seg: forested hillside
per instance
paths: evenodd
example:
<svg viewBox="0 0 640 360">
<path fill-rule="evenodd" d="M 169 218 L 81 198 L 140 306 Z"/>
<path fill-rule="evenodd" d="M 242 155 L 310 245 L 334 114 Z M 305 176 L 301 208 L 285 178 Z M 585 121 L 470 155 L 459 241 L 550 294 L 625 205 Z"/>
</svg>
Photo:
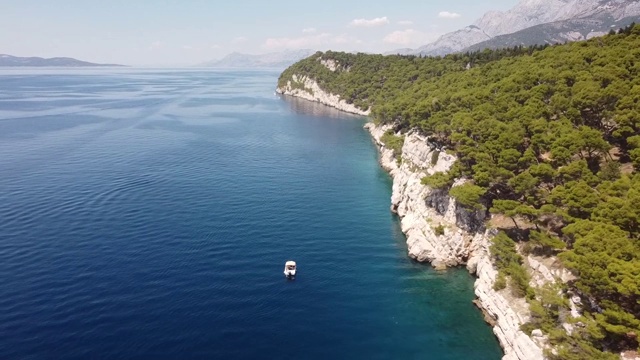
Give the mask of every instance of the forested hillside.
<svg viewBox="0 0 640 360">
<path fill-rule="evenodd" d="M 430 58 L 338 53 L 318 53 L 290 67 L 280 77 L 282 87 L 296 75 L 315 79 L 322 88 L 363 109 L 371 107 L 373 120 L 394 125 L 397 133 L 419 128 L 445 151 L 454 153 L 458 159 L 451 172 L 426 178 L 422 182 L 435 188 L 450 188 L 456 178 L 468 178 L 470 182 L 450 190 L 450 194 L 467 206 L 485 208 L 488 212 L 512 218 L 518 231 L 498 234 L 492 249 L 500 275 L 497 287 L 511 286 L 515 294 L 526 297 L 531 304 L 532 320 L 527 329 L 541 328 L 557 347 L 557 353 L 549 356 L 565 359 L 616 358 L 612 353 L 637 349 L 640 328 L 640 162 L 640 26 L 631 26 L 614 34 L 584 42 L 537 48 L 515 48 Z M 517 243 L 520 250 L 543 255 L 557 255 L 578 279 L 558 289 L 530 289 L 520 254 L 515 251 Z M 567 294 L 580 295 L 584 310 L 582 316 L 574 319 L 569 314 Z M 338 69 L 329 69 L 326 60 L 334 60 Z M 572 323 L 571 331 L 562 328 L 562 323 Z"/>
</svg>

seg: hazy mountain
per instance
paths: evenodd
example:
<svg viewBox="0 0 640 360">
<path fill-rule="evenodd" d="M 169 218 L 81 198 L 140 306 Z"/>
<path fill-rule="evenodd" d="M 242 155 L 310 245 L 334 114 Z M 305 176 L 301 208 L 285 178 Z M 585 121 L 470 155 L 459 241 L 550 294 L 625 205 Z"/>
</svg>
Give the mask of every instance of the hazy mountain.
<svg viewBox="0 0 640 360">
<path fill-rule="evenodd" d="M 505 12 L 489 12 L 474 23 L 491 36 L 495 36 L 512 33 L 524 29 L 541 24 L 574 19 L 598 17 L 608 15 L 615 20 L 640 14 L 640 1 L 634 0 L 523 0 L 513 8 Z"/>
<path fill-rule="evenodd" d="M 634 16 L 615 21 L 612 17 L 604 18 L 592 18 L 576 19 L 554 22 L 535 26 L 510 34 L 497 36 L 489 40 L 473 45 L 462 50 L 462 52 L 501 48 L 518 46 L 519 45 L 528 46 L 536 44 L 548 44 L 563 43 L 571 41 L 579 41 L 606 34 L 612 29 L 616 30 L 626 26 L 633 22 L 640 23 L 640 16 Z"/>
<path fill-rule="evenodd" d="M 305 58 L 315 53 L 315 50 L 305 49 L 298 50 L 287 50 L 280 52 L 275 52 L 264 54 L 255 55 L 253 54 L 244 54 L 235 52 L 230 54 L 219 60 L 213 60 L 199 65 L 197 66 L 203 67 L 243 68 L 285 68 L 300 60 Z"/>
<path fill-rule="evenodd" d="M 37 57 L 18 57 L 4 54 L 0 54 L 0 67 L 104 67 L 109 66 L 111 67 L 116 66 L 120 67 L 125 65 L 111 64 L 100 64 L 83 61 L 72 58 L 64 57 L 45 58 Z"/>
<path fill-rule="evenodd" d="M 384 55 L 410 55 L 415 54 L 416 49 L 406 48 L 402 48 L 400 49 L 396 49 L 392 51 L 386 52 L 385 51 Z"/>
<path fill-rule="evenodd" d="M 505 12 L 493 11 L 486 13 L 472 25 L 460 30 L 444 35 L 434 42 L 414 50 L 412 54 L 433 55 L 442 55 L 463 50 L 475 45 L 506 34 L 511 34 L 543 24 L 549 24 L 549 26 L 533 29 L 531 34 L 524 37 L 542 39 L 542 44 L 549 39 L 567 39 L 559 42 L 578 40 L 584 38 L 589 34 L 584 35 L 586 23 L 593 22 L 594 28 L 591 33 L 596 34 L 608 25 L 621 24 L 623 19 L 627 19 L 640 15 L 640 0 L 521 0 L 516 6 Z M 402 49 L 403 53 L 407 53 L 407 49 Z M 530 45 L 532 42 L 523 42 Z"/>
<path fill-rule="evenodd" d="M 450 33 L 444 35 L 434 42 L 416 49 L 416 53 L 425 55 L 438 56 L 456 52 L 467 47 L 477 43 L 491 39 L 491 37 L 480 28 L 476 26 L 472 25 L 463 29 Z"/>
</svg>

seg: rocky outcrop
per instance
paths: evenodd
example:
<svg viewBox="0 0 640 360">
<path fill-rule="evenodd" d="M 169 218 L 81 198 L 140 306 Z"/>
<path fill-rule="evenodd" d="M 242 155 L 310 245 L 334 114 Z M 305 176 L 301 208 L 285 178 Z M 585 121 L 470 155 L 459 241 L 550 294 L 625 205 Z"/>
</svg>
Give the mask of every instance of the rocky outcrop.
<svg viewBox="0 0 640 360">
<path fill-rule="evenodd" d="M 345 66 L 341 64 L 336 60 L 332 59 L 320 59 L 320 63 L 328 69 L 333 72 L 342 71 L 348 72 L 350 71 L 350 67 Z"/>
<path fill-rule="evenodd" d="M 380 163 L 394 178 L 391 203 L 392 211 L 396 212 L 401 219 L 402 231 L 406 234 L 409 256 L 419 261 L 454 266 L 465 264 L 469 256 L 469 244 L 473 236 L 461 229 L 467 225 L 466 221 L 471 217 L 461 217 L 457 214 L 464 213 L 455 201 L 451 200 L 447 193 L 435 192 L 420 183 L 422 178 L 428 175 L 449 170 L 455 161 L 453 156 L 427 146 L 427 139 L 416 133 L 410 133 L 405 138 L 402 154 L 402 163 L 398 164 L 392 151 L 385 148 L 380 139 L 389 127 L 377 127 L 369 123 L 367 127 L 380 148 Z"/>
<path fill-rule="evenodd" d="M 293 96 L 321 103 L 338 109 L 347 112 L 367 116 L 370 114 L 370 110 L 364 110 L 360 109 L 353 104 L 349 104 L 338 95 L 328 93 L 321 89 L 315 80 L 304 76 L 299 76 L 294 74 L 284 87 L 278 87 L 275 91 L 281 94 Z"/>
<path fill-rule="evenodd" d="M 380 162 L 393 178 L 392 204 L 391 209 L 397 213 L 401 219 L 402 230 L 406 235 L 409 256 L 419 261 L 431 263 L 434 267 L 466 265 L 470 272 L 475 273 L 477 277 L 474 287 L 477 298 L 476 304 L 481 308 L 505 352 L 504 360 L 524 360 L 543 359 L 542 347 L 520 330 L 520 325 L 528 320 L 528 306 L 524 300 L 508 299 L 505 292 L 497 292 L 492 288 L 498 273 L 491 261 L 489 249 L 493 232 L 484 228 L 485 212 L 470 210 L 460 205 L 444 191 L 431 189 L 420 182 L 424 176 L 448 170 L 455 161 L 455 157 L 437 149 L 428 139 L 415 132 L 406 134 L 399 164 L 392 150 L 386 148 L 380 139 L 391 127 L 387 126 L 378 126 L 371 123 L 366 125 L 380 149 Z M 454 186 L 462 185 L 463 181 L 459 181 Z"/>
</svg>

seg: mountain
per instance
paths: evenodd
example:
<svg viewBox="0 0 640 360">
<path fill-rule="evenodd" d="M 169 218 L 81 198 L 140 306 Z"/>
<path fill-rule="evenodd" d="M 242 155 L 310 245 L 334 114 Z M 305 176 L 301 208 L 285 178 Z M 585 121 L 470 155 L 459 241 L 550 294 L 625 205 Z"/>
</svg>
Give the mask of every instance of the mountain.
<svg viewBox="0 0 640 360">
<path fill-rule="evenodd" d="M 608 15 L 615 19 L 619 19 L 635 15 L 640 15 L 640 2 L 636 0 L 523 0 L 513 8 L 505 12 L 490 12 L 486 14 L 474 24 L 482 29 L 491 36 L 496 36 L 511 33 L 534 26 L 546 23 L 575 19 L 598 17 Z"/>
<path fill-rule="evenodd" d="M 522 0 L 515 6 L 506 12 L 492 11 L 485 14 L 471 25 L 463 29 L 444 35 L 434 42 L 421 47 L 411 52 L 415 54 L 436 56 L 461 51 L 475 45 L 504 35 L 516 33 L 523 30 L 545 24 L 551 25 L 533 29 L 531 34 L 518 34 L 518 38 L 536 38 L 540 43 L 551 42 L 555 39 L 559 39 L 563 42 L 577 40 L 587 37 L 585 26 L 593 21 L 594 29 L 592 35 L 609 31 L 603 29 L 608 25 L 617 25 L 624 26 L 629 24 L 621 20 L 640 16 L 640 0 Z M 581 35 L 571 34 L 578 31 Z M 524 40 L 524 44 L 533 44 Z M 512 41 L 499 40 L 505 42 L 512 43 Z M 402 49 L 403 53 L 407 53 L 406 49 Z"/>
<path fill-rule="evenodd" d="M 111 64 L 100 64 L 83 61 L 72 58 L 64 57 L 45 58 L 37 57 L 20 57 L 4 54 L 0 54 L 0 67 L 113 67 L 115 66 L 120 67 L 125 65 Z"/>
<path fill-rule="evenodd" d="M 538 25 L 511 34 L 501 35 L 463 49 L 462 52 L 470 52 L 488 49 L 508 48 L 521 45 L 526 46 L 538 44 L 553 44 L 584 40 L 603 35 L 614 29 L 622 28 L 634 22 L 640 24 L 640 16 L 632 16 L 620 20 L 616 20 L 611 17 L 596 19 L 598 18 L 588 18 L 567 20 Z"/>
<path fill-rule="evenodd" d="M 433 43 L 421 47 L 415 52 L 423 55 L 440 56 L 459 51 L 471 45 L 491 39 L 491 37 L 480 28 L 474 25 L 471 25 L 457 31 L 443 35 Z"/>
<path fill-rule="evenodd" d="M 204 67 L 241 68 L 285 68 L 315 53 L 315 50 L 305 49 L 301 49 L 299 50 L 287 50 L 280 52 L 275 52 L 255 55 L 253 54 L 246 54 L 235 52 L 230 54 L 219 60 L 213 60 L 199 65 L 197 66 Z"/>
</svg>

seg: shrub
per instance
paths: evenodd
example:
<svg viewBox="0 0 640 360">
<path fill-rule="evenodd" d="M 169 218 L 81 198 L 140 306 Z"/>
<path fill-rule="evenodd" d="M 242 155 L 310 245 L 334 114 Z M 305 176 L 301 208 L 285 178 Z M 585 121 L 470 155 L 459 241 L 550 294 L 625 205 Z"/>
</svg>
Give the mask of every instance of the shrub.
<svg viewBox="0 0 640 360">
<path fill-rule="evenodd" d="M 421 181 L 422 184 L 430 187 L 433 189 L 441 189 L 450 187 L 453 182 L 452 177 L 447 173 L 435 173 L 435 174 L 428 176 L 423 177 Z"/>
<path fill-rule="evenodd" d="M 504 270 L 510 277 L 510 282 L 512 294 L 517 297 L 524 297 L 531 298 L 535 295 L 533 291 L 529 285 L 530 277 L 524 267 L 520 264 L 515 262 L 510 264 L 508 268 Z"/>
<path fill-rule="evenodd" d="M 493 285 L 493 289 L 496 291 L 498 291 L 506 288 L 507 284 L 506 278 L 504 274 L 505 273 L 499 272 L 497 277 Z"/>
<path fill-rule="evenodd" d="M 380 139 L 383 144 L 388 148 L 392 150 L 397 157 L 402 152 L 402 148 L 404 143 L 404 137 L 400 136 L 396 136 L 392 130 L 388 130 Z"/>
<path fill-rule="evenodd" d="M 471 208 L 479 209 L 483 208 L 483 205 L 479 203 L 481 197 L 486 193 L 486 189 L 470 183 L 466 183 L 464 184 L 450 189 L 449 194 L 456 199 L 457 202 L 464 206 Z"/>
<path fill-rule="evenodd" d="M 522 297 L 533 298 L 535 294 L 529 285 L 530 276 L 522 265 L 523 259 L 521 255 L 517 252 L 515 242 L 503 232 L 499 232 L 494 238 L 490 250 L 499 272 L 498 276 L 504 278 L 509 277 L 509 283 L 513 295 L 517 297 Z"/>
</svg>

